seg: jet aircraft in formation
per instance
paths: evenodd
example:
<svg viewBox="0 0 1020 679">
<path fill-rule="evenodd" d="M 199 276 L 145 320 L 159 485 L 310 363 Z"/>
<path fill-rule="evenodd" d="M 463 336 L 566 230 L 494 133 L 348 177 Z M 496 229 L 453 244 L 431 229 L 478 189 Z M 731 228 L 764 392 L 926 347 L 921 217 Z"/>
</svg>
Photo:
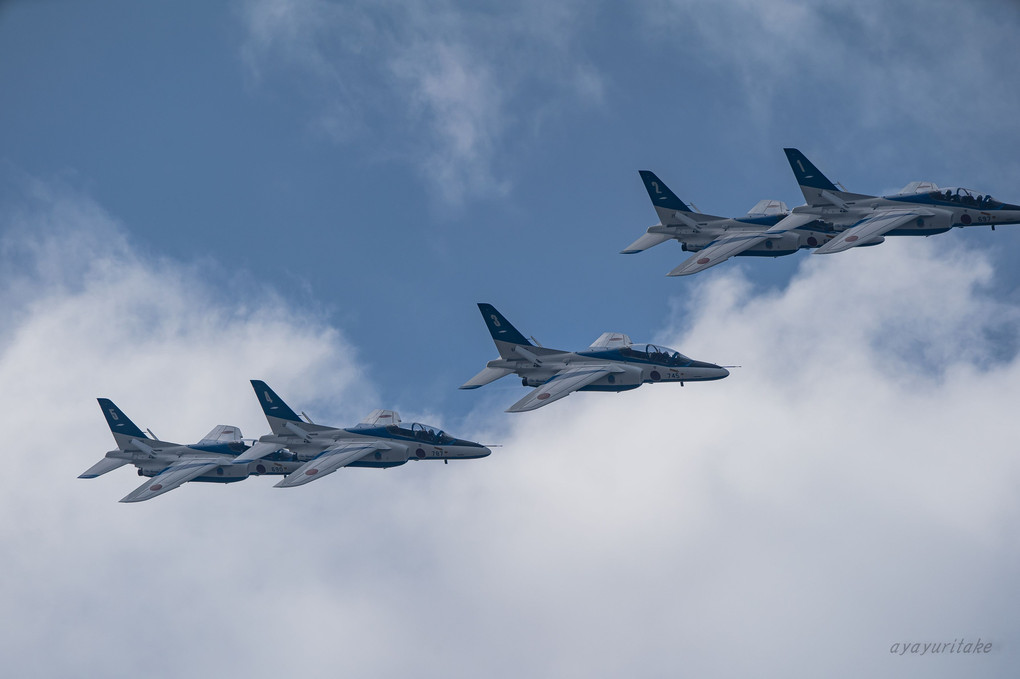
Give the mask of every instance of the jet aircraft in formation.
<svg viewBox="0 0 1020 679">
<path fill-rule="evenodd" d="M 1020 223 L 1020 205 L 1002 203 L 985 194 L 961 188 L 940 189 L 930 182 L 912 182 L 897 194 L 877 197 L 840 190 L 797 149 L 786 148 L 786 155 L 807 203 L 790 211 L 782 201 L 763 199 L 743 217 L 729 218 L 705 214 L 691 209 L 651 171 L 639 172 L 660 220 L 622 253 L 638 253 L 673 238 L 694 255 L 670 272 L 670 276 L 692 275 L 736 256 L 782 256 L 807 248 L 824 255 L 883 242 L 885 236 L 938 234 L 955 227 Z M 148 500 L 190 481 L 230 483 L 255 475 L 283 475 L 276 488 L 304 485 L 345 467 L 394 467 L 412 460 L 474 459 L 490 455 L 490 449 L 476 442 L 457 439 L 436 428 L 418 423 L 403 424 L 395 411 L 375 410 L 355 427 L 343 428 L 316 424 L 300 417 L 264 382 L 253 379 L 252 384 L 272 431 L 248 446 L 237 427 L 220 424 L 198 443 L 183 446 L 146 435 L 109 399 L 98 400 L 118 446 L 79 477 L 94 478 L 130 463 L 141 476 L 152 477 L 120 501 L 133 502 Z M 578 391 L 627 391 L 647 383 L 719 380 L 730 374 L 725 367 L 688 358 L 674 350 L 650 344 L 634 344 L 626 334 L 606 332 L 585 350 L 574 352 L 548 348 L 529 341 L 489 303 L 477 304 L 500 355 L 460 388 L 473 390 L 513 373 L 533 390 L 506 410 L 513 413 L 534 410 Z"/>
<path fill-rule="evenodd" d="M 374 410 L 356 427 L 339 428 L 302 421 L 265 382 L 253 380 L 252 384 L 272 431 L 259 439 L 267 448 L 284 447 L 304 462 L 299 468 L 277 483 L 275 487 L 293 487 L 313 481 L 346 466 L 386 468 L 402 465 L 411 460 L 476 459 L 490 455 L 490 449 L 478 443 L 453 437 L 438 428 L 419 423 L 402 423 L 398 414 L 391 410 Z M 247 456 L 250 460 L 256 453 L 250 452 Z"/>
<path fill-rule="evenodd" d="M 633 344 L 626 334 L 605 332 L 585 351 L 573 352 L 537 346 L 524 337 L 492 304 L 478 303 L 479 308 L 501 357 L 488 362 L 484 369 L 459 388 L 474 389 L 513 373 L 522 378 L 523 386 L 537 387 L 509 408 L 506 412 L 521 412 L 533 410 L 558 400 L 576 391 L 624 391 L 636 388 L 646 383 L 720 380 L 730 374 L 726 368 L 710 363 L 693 360 L 674 350 L 650 344 Z"/>
<path fill-rule="evenodd" d="M 147 500 L 174 489 L 189 481 L 226 483 L 240 481 L 254 475 L 279 475 L 284 477 L 275 487 L 298 486 L 320 478 L 346 466 L 386 468 L 401 465 L 411 460 L 480 458 L 490 454 L 490 449 L 478 443 L 454 438 L 437 428 L 417 423 L 403 424 L 395 410 L 375 410 L 357 426 L 345 429 L 319 425 L 301 420 L 264 382 L 253 380 L 252 385 L 259 399 L 272 431 L 250 446 L 245 443 L 238 428 L 230 425 L 219 425 L 197 444 L 183 445 L 162 441 L 143 433 L 110 399 L 98 399 L 118 447 L 78 477 L 95 478 L 129 463 L 135 465 L 140 476 L 152 477 L 120 502 L 137 502 Z"/>
<path fill-rule="evenodd" d="M 761 201 L 747 216 L 731 219 L 694 212 L 650 171 L 639 172 L 661 222 L 621 252 L 628 254 L 637 253 L 671 239 L 680 241 L 684 250 L 696 253 L 670 272 L 670 276 L 690 275 L 714 266 L 734 256 L 780 256 L 794 253 L 803 248 L 815 249 L 815 254 L 830 254 L 860 246 L 880 244 L 888 236 L 926 236 L 944 232 L 955 227 L 1020 223 L 1020 205 L 1003 203 L 986 194 L 962 188 L 941 189 L 931 182 L 913 182 L 896 194 L 888 196 L 873 196 L 848 192 L 838 188 L 797 149 L 785 148 L 785 153 L 807 203 L 790 211 L 780 201 Z"/>
</svg>

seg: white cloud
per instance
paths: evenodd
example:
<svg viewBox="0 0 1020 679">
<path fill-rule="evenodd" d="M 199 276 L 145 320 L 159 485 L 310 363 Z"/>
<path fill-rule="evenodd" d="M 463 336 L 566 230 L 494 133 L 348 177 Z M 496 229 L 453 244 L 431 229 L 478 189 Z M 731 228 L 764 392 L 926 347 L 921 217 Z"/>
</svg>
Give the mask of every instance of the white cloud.
<svg viewBox="0 0 1020 679">
<path fill-rule="evenodd" d="M 478 427 L 505 430 L 504 447 L 485 460 L 446 465 L 414 464 L 386 472 L 353 469 L 293 491 L 274 490 L 265 478 L 223 487 L 192 484 L 139 506 L 116 503 L 138 480 L 124 469 L 89 482 L 74 478 L 111 444 L 93 397 L 112 396 L 135 420 L 169 438 L 194 439 L 222 420 L 258 435 L 263 426 L 245 380 L 265 376 L 295 405 L 323 401 L 329 419 L 357 418 L 372 396 L 340 331 L 297 322 L 283 301 L 231 285 L 213 287 L 207 268 L 141 255 L 113 220 L 88 199 L 45 188 L 4 227 L 3 285 L 9 310 L 0 355 L 7 465 L 0 490 L 0 531 L 6 550 L 0 651 L 17 674 L 34 676 L 243 673 L 247 676 L 549 676 L 829 674 L 851 667 L 874 676 L 1001 676 L 1015 664 L 1016 523 L 1019 517 L 1013 410 L 1020 394 L 1020 362 L 994 338 L 1016 333 L 1018 309 L 986 292 L 994 273 L 980 252 L 947 253 L 937 240 L 897 242 L 833 257 L 811 257 L 786 289 L 759 293 L 739 275 L 739 266 L 687 284 L 659 339 L 697 358 L 743 364 L 728 380 L 707 384 L 649 386 L 623 394 L 580 394 L 525 416 L 494 415 Z M 895 658 L 888 651 L 893 642 L 950 640 L 962 635 L 993 640 L 990 657 Z"/>
<path fill-rule="evenodd" d="M 316 102 L 321 112 L 312 116 L 314 127 L 338 142 L 349 143 L 360 137 L 371 138 L 377 154 L 405 159 L 439 190 L 444 202 L 456 205 L 468 198 L 505 193 L 510 187 L 499 167 L 499 155 L 507 153 L 512 131 L 527 130 L 534 120 L 565 105 L 598 105 L 604 94 L 600 76 L 572 46 L 580 3 L 530 3 L 474 9 L 453 3 L 434 3 L 426 7 L 388 2 L 334 4 L 315 0 L 260 0 L 245 4 L 242 18 L 248 35 L 242 52 L 251 72 L 264 81 L 263 72 L 293 69 L 313 75 L 316 90 L 325 90 L 325 103 Z M 386 134 L 379 133 L 379 121 L 388 121 Z"/>
</svg>

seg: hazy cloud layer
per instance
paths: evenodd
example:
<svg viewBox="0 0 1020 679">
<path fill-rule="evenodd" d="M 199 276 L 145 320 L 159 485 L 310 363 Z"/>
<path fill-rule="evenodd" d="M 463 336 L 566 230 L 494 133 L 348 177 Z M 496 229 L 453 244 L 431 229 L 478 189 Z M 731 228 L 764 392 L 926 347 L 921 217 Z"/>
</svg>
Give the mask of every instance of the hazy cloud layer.
<svg viewBox="0 0 1020 679">
<path fill-rule="evenodd" d="M 602 79 L 584 57 L 575 54 L 573 36 L 582 20 L 583 3 L 559 3 L 554 7 L 541 2 L 471 8 L 447 1 L 422 6 L 396 2 L 331 3 L 319 0 L 254 0 L 243 5 L 242 19 L 248 35 L 242 54 L 251 74 L 260 82 L 296 71 L 300 80 L 311 76 L 314 127 L 339 143 L 371 138 L 377 153 L 401 158 L 416 165 L 421 174 L 437 187 L 445 201 L 456 204 L 467 198 L 504 193 L 510 185 L 498 162 L 512 132 L 528 132 L 545 116 L 562 105 L 595 105 L 602 99 Z M 380 134 L 382 120 L 389 132 Z"/>
<path fill-rule="evenodd" d="M 879 131 L 929 135 L 949 156 L 980 154 L 974 149 L 999 140 L 1012 144 L 1013 113 L 1020 105 L 1020 93 L 1006 84 L 1014 81 L 1015 28 L 1020 12 L 1016 4 L 1005 0 L 980 0 L 963 7 L 950 0 L 936 0 L 920 8 L 913 2 L 872 0 L 850 3 L 833 0 L 732 0 L 708 3 L 697 0 L 663 0 L 643 6 L 644 23 L 665 48 L 676 47 L 700 61 L 719 64 L 724 74 L 736 73 L 750 119 L 763 124 L 781 124 L 781 117 L 810 113 L 824 129 L 827 120 L 831 137 L 825 144 L 850 152 Z"/>
<path fill-rule="evenodd" d="M 846 670 L 878 676 L 1000 676 L 1015 665 L 1018 501 L 1013 414 L 1020 390 L 1020 363 L 998 338 L 1016 335 L 1019 308 L 998 302 L 986 291 L 995 274 L 979 252 L 951 260 L 935 241 L 911 242 L 809 260 L 787 289 L 758 292 L 732 266 L 729 274 L 701 282 L 665 315 L 661 340 L 697 358 L 743 365 L 719 383 L 649 386 L 624 394 L 580 394 L 531 414 L 485 416 L 466 437 L 499 430 L 502 447 L 489 459 L 448 465 L 414 463 L 391 471 L 347 470 L 300 489 L 278 490 L 265 478 L 228 486 L 192 484 L 140 506 L 117 503 L 139 480 L 124 468 L 92 482 L 74 478 L 112 444 L 94 397 L 111 396 L 139 423 L 168 438 L 195 439 L 219 421 L 235 423 L 254 436 L 264 428 L 246 380 L 253 375 L 272 380 L 295 405 L 317 403 L 327 419 L 356 419 L 372 396 L 339 331 L 301 322 L 278 300 L 218 282 L 210 268 L 140 255 L 114 220 L 86 198 L 41 185 L 4 227 L 4 284 L 11 310 L 0 355 L 8 456 L 0 502 L 7 561 L 2 653 L 19 676 L 209 674 L 355 676 L 745 676 L 766 671 L 807 678 Z M 980 657 L 894 657 L 893 643 L 947 641 L 963 637 L 993 641 L 994 653 Z"/>
</svg>

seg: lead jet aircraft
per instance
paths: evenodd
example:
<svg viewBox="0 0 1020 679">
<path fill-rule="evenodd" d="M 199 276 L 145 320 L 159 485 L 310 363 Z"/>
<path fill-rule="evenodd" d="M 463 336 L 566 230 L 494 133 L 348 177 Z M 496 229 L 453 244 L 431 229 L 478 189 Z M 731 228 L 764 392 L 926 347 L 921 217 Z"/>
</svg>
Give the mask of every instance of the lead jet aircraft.
<svg viewBox="0 0 1020 679">
<path fill-rule="evenodd" d="M 397 412 L 390 410 L 374 410 L 356 427 L 342 428 L 319 425 L 301 419 L 264 381 L 252 380 L 252 384 L 273 433 L 261 437 L 260 442 L 271 448 L 285 446 L 301 463 L 275 486 L 294 487 L 316 480 L 347 466 L 385 468 L 402 465 L 411 460 L 442 459 L 473 459 L 489 456 L 490 449 L 478 443 L 455 438 L 434 427 L 418 423 L 402 423 Z M 253 449 L 240 456 L 238 460 L 254 460 L 262 451 Z"/>
<path fill-rule="evenodd" d="M 803 248 L 817 247 L 832 235 L 832 229 L 812 218 L 792 217 L 785 203 L 768 199 L 760 201 L 743 217 L 729 218 L 705 214 L 694 211 L 678 197 L 651 171 L 641 170 L 640 175 L 659 218 L 659 223 L 648 228 L 645 234 L 620 253 L 627 254 L 640 252 L 671 239 L 680 240 L 683 250 L 697 253 L 669 272 L 667 276 L 680 276 L 693 274 L 720 263 L 733 256 L 765 256 L 774 257 L 792 254 Z"/>
<path fill-rule="evenodd" d="M 113 434 L 118 449 L 107 453 L 103 459 L 81 474 L 79 478 L 95 478 L 129 463 L 136 466 L 138 475 L 152 477 L 131 493 L 124 497 L 120 502 L 138 502 L 150 499 L 174 489 L 189 481 L 226 483 L 240 481 L 251 475 L 286 474 L 300 466 L 295 457 L 281 450 L 282 446 L 258 443 L 250 447 L 243 442 L 239 428 L 228 425 L 218 425 L 196 444 L 184 445 L 159 440 L 144 433 L 109 399 L 99 398 L 99 403 Z M 255 453 L 247 460 L 239 457 L 246 452 Z"/>
<path fill-rule="evenodd" d="M 486 368 L 459 388 L 476 389 L 512 373 L 521 377 L 523 386 L 538 387 L 509 408 L 506 412 L 521 412 L 533 410 L 558 400 L 576 391 L 626 391 L 650 382 L 681 382 L 719 380 L 730 374 L 727 369 L 714 364 L 693 360 L 674 350 L 650 344 L 633 344 L 626 334 L 605 332 L 586 351 L 574 352 L 552 349 L 532 344 L 490 304 L 478 303 L 479 308 L 501 357 L 488 362 Z"/>
<path fill-rule="evenodd" d="M 945 232 L 954 227 L 1020 223 L 1020 205 L 1003 203 L 986 194 L 958 187 L 940 189 L 932 182 L 913 182 L 894 195 L 879 197 L 840 190 L 796 148 L 785 148 L 785 152 L 806 201 L 806 205 L 795 208 L 793 214 L 822 220 L 840 233 L 817 249 L 814 254 L 830 254 L 865 245 L 876 245 L 884 241 L 884 236 L 926 236 Z"/>
</svg>

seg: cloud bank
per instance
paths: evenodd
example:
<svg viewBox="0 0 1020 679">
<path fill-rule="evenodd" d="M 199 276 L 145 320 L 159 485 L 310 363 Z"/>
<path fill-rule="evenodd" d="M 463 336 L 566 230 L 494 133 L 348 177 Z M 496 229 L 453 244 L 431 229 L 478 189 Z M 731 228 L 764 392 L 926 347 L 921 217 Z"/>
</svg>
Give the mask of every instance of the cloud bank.
<svg viewBox="0 0 1020 679">
<path fill-rule="evenodd" d="M 186 265 L 144 254 L 99 205 L 64 189 L 35 185 L 32 198 L 5 214 L 2 273 L 7 308 L 0 362 L 8 461 L 0 502 L 7 568 L 0 595 L 6 604 L 0 650 L 18 676 L 243 673 L 248 676 L 567 676 L 777 674 L 810 677 L 851 669 L 877 676 L 995 676 L 1015 666 L 1018 501 L 1013 415 L 1020 388 L 1015 342 L 1020 310 L 991 296 L 995 272 L 979 251 L 951 258 L 937 240 L 899 242 L 835 257 L 808 257 L 787 288 L 756 291 L 733 265 L 727 274 L 692 284 L 665 315 L 659 341 L 699 358 L 744 366 L 719 383 L 647 386 L 625 394 L 578 394 L 533 414 L 483 416 L 466 435 L 504 444 L 488 459 L 449 465 L 411 464 L 391 471 L 347 470 L 295 491 L 274 490 L 266 478 L 223 487 L 192 484 L 140 506 L 116 503 L 138 480 L 123 468 L 91 482 L 74 478 L 112 443 L 93 398 L 110 395 L 137 421 L 170 439 L 194 440 L 219 421 L 239 424 L 250 437 L 265 429 L 245 379 L 264 376 L 297 405 L 317 404 L 323 421 L 356 421 L 373 395 L 340 330 L 306 323 L 271 292 L 217 278 L 213 261 Z M 988 655 L 915 657 L 890 654 L 895 642 L 949 642 L 962 636 L 994 643 Z"/>
</svg>

